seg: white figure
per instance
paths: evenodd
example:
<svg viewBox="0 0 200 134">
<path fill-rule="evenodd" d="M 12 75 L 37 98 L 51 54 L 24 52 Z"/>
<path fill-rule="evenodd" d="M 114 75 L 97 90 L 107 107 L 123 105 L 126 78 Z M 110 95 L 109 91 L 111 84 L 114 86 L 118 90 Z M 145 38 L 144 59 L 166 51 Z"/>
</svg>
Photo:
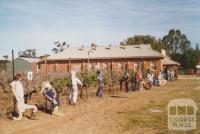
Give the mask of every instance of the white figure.
<svg viewBox="0 0 200 134">
<path fill-rule="evenodd" d="M 21 82 L 21 76 L 22 75 L 18 74 L 15 76 L 15 80 L 11 83 L 12 91 L 15 97 L 16 101 L 17 112 L 19 116 L 20 117 L 13 117 L 13 120 L 20 120 L 22 119 L 22 115 L 24 111 L 25 113 L 25 110 L 32 109 L 33 111 L 32 115 L 31 116 L 32 120 L 35 116 L 35 114 L 33 113 L 37 112 L 37 107 L 34 105 L 29 105 L 24 103 L 24 90 L 23 86 Z"/>
<path fill-rule="evenodd" d="M 75 71 L 71 71 L 71 90 L 70 91 L 69 100 L 71 104 L 75 105 L 77 100 L 78 94 L 78 89 L 77 85 L 80 84 L 82 88 L 83 83 L 82 85 L 82 83 L 76 76 L 76 75 Z"/>
</svg>

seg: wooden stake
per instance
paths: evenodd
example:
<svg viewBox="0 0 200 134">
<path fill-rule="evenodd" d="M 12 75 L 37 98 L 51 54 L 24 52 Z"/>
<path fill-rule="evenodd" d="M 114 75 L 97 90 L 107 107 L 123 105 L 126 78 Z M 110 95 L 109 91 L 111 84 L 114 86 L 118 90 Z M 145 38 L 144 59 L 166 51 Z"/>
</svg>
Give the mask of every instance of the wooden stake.
<svg viewBox="0 0 200 134">
<path fill-rule="evenodd" d="M 14 50 L 12 48 L 12 67 L 13 79 L 14 81 L 14 79 L 15 75 L 14 77 L 15 73 L 14 62 Z M 14 108 L 13 106 L 14 110 L 14 114 L 16 114 L 16 101 L 15 97 L 13 98 L 14 102 Z"/>
<path fill-rule="evenodd" d="M 45 78 L 47 81 L 47 54 L 45 54 Z"/>
</svg>

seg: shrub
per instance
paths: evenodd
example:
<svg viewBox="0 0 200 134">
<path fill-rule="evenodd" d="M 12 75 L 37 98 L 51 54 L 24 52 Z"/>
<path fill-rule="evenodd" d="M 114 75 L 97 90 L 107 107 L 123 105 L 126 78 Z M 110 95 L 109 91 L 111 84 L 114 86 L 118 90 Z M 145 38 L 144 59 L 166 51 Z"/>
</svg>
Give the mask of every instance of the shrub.
<svg viewBox="0 0 200 134">
<path fill-rule="evenodd" d="M 67 85 L 69 87 L 71 84 L 71 80 L 68 78 L 56 78 L 52 80 L 51 83 L 54 88 L 55 88 L 56 92 L 60 93 L 63 92 L 64 92 L 64 90 L 66 87 Z"/>
</svg>

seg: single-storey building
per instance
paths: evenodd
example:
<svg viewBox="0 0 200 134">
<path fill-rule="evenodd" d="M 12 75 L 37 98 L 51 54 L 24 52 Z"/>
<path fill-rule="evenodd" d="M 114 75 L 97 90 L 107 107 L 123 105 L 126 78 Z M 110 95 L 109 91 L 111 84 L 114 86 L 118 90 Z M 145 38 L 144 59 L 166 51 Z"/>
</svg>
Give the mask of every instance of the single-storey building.
<svg viewBox="0 0 200 134">
<path fill-rule="evenodd" d="M 31 72 L 36 73 L 38 72 L 37 68 L 37 64 L 36 63 L 40 61 L 40 58 L 33 58 L 23 57 L 19 57 L 15 59 L 14 60 L 14 66 L 15 74 L 18 73 L 27 73 L 29 71 L 33 71 Z M 13 64 L 11 60 L 8 64 L 7 71 L 10 73 L 14 72 L 12 71 L 13 69 Z"/>
<path fill-rule="evenodd" d="M 60 53 L 50 55 L 47 59 L 47 64 L 45 64 L 45 60 L 44 59 L 38 62 L 38 69 L 40 73 L 45 72 L 46 68 L 48 73 L 66 73 L 70 71 L 72 69 L 78 72 L 79 71 L 87 69 L 91 70 L 95 70 L 97 68 L 104 70 L 111 70 L 109 69 L 120 71 L 128 69 L 131 69 L 135 71 L 140 68 L 143 69 L 147 69 L 154 70 L 158 73 L 160 71 L 162 66 L 161 61 L 164 57 L 162 54 L 152 49 L 150 45 L 140 45 L 118 46 L 114 46 L 108 45 L 110 46 L 94 46 L 90 47 L 70 48 L 71 47 L 66 48 L 63 52 L 58 52 Z"/>
<path fill-rule="evenodd" d="M 163 49 L 162 48 L 161 53 L 164 57 L 162 61 L 162 64 L 164 68 L 175 67 L 179 67 L 181 64 L 173 60 L 171 60 L 171 58 L 166 55 L 166 51 Z"/>
</svg>

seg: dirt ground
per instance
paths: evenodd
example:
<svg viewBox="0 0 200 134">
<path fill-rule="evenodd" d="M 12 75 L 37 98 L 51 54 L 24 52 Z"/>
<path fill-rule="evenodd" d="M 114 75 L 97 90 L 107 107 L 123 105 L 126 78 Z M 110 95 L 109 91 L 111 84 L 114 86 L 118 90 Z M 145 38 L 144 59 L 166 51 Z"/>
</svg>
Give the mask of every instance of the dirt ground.
<svg viewBox="0 0 200 134">
<path fill-rule="evenodd" d="M 172 82 L 168 82 L 165 86 L 159 87 L 155 87 L 151 90 L 142 90 L 141 92 L 137 92 L 121 93 L 123 92 L 116 93 L 114 97 L 111 96 L 111 94 L 107 94 L 102 98 L 90 97 L 85 101 L 79 100 L 77 106 L 71 106 L 65 103 L 61 106 L 60 111 L 66 115 L 63 117 L 59 117 L 50 115 L 41 111 L 38 112 L 38 120 L 30 120 L 24 116 L 22 121 L 16 121 L 5 119 L 0 121 L 0 134 L 11 134 L 9 133 L 18 134 L 65 134 L 69 133 L 74 134 L 128 134 L 139 134 L 174 133 L 167 130 L 167 119 L 162 115 L 166 115 L 166 106 L 169 101 L 175 98 L 180 98 L 185 97 L 194 99 L 199 107 L 200 103 L 200 78 L 193 77 L 181 76 L 179 81 Z M 159 115 L 152 115 L 155 113 L 149 113 L 149 108 L 158 109 L 163 112 Z M 199 120 L 199 112 L 197 115 L 197 126 L 200 127 Z M 188 133 L 200 133 L 198 129 L 196 130 Z M 130 122 L 129 118 L 134 118 L 134 122 Z M 134 117 L 132 115 L 130 117 L 128 116 L 134 112 Z M 154 120 L 156 116 L 161 118 Z M 146 119 L 148 116 L 148 120 Z"/>
</svg>

